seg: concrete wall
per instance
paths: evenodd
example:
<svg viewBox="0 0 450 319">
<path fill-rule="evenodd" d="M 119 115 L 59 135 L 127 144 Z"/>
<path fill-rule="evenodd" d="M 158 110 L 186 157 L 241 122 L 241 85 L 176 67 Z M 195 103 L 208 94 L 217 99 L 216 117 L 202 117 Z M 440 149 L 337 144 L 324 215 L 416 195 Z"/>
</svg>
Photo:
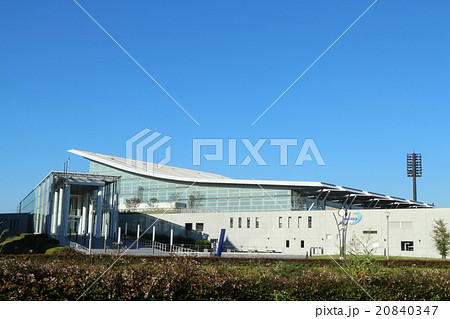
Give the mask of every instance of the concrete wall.
<svg viewBox="0 0 450 319">
<path fill-rule="evenodd" d="M 338 211 L 320 211 L 259 212 L 225 213 L 173 213 L 161 215 L 157 214 L 152 215 L 184 228 L 186 223 L 192 223 L 194 227 L 198 223 L 203 223 L 204 233 L 208 234 L 210 239 L 218 238 L 222 228 L 226 229 L 226 236 L 225 249 L 230 248 L 247 251 L 257 250 L 262 251 L 273 250 L 287 254 L 293 254 L 304 255 L 311 252 L 312 248 L 316 247 L 316 253 L 331 254 L 339 254 L 339 247 L 338 232 L 333 214 Z M 435 209 L 419 209 L 365 210 L 351 211 L 351 217 L 355 217 L 357 212 L 361 213 L 362 218 L 357 224 L 348 226 L 347 241 L 348 247 L 352 247 L 353 238 L 359 240 L 368 246 L 377 255 L 384 255 L 387 247 L 387 212 L 390 212 L 389 223 L 389 248 L 391 256 L 432 257 L 440 258 L 436 251 L 431 236 L 434 221 L 440 217 L 450 224 L 450 208 L 437 208 Z M 406 251 L 401 249 L 401 241 L 413 241 L 413 251 Z M 311 217 L 312 228 L 308 228 L 308 217 Z M 238 227 L 239 217 L 243 218 L 241 228 Z M 259 228 L 256 228 L 255 221 L 256 216 L 259 220 Z M 233 217 L 233 228 L 230 227 L 230 217 Z M 250 227 L 247 228 L 247 217 L 250 217 Z M 288 225 L 288 213 L 292 217 Z M 376 232 L 369 235 L 363 232 Z M 289 241 L 289 247 L 286 247 L 286 241 Z M 279 227 L 280 216 L 282 225 Z M 300 247 L 303 240 L 304 248 Z M 300 226 L 297 224 L 300 216 Z"/>
</svg>

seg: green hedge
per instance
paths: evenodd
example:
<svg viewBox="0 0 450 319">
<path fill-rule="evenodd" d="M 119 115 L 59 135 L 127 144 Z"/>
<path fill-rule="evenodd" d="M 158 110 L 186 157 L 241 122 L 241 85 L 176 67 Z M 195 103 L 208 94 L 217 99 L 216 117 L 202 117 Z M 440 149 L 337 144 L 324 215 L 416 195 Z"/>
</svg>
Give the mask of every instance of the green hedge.
<svg viewBox="0 0 450 319">
<path fill-rule="evenodd" d="M 66 246 L 62 246 L 60 247 L 54 247 L 46 250 L 45 253 L 46 254 L 81 254 L 77 250 L 71 247 Z"/>
<path fill-rule="evenodd" d="M 325 260 L 271 260 L 207 258 L 141 257 L 126 256 L 116 262 L 112 268 L 85 294 L 83 300 L 370 300 L 369 296 L 337 266 L 333 266 Z M 14 256 L 0 256 L 0 300 L 76 300 L 117 258 L 113 256 L 62 255 L 28 255 Z M 385 267 L 379 263 L 361 260 L 349 260 L 344 266 L 368 293 L 377 300 L 448 300 L 450 296 L 450 271 L 445 268 L 437 269 L 394 267 Z"/>
</svg>

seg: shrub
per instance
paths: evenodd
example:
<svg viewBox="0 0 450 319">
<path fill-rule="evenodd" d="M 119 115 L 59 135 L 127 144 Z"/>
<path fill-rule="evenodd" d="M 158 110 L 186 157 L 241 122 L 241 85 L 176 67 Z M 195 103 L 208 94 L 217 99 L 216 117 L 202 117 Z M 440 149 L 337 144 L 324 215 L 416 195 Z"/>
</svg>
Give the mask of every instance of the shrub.
<svg viewBox="0 0 450 319">
<path fill-rule="evenodd" d="M 45 253 L 46 254 L 79 254 L 80 252 L 75 249 L 71 247 L 65 246 L 57 246 L 59 247 L 54 247 L 46 250 Z"/>
</svg>

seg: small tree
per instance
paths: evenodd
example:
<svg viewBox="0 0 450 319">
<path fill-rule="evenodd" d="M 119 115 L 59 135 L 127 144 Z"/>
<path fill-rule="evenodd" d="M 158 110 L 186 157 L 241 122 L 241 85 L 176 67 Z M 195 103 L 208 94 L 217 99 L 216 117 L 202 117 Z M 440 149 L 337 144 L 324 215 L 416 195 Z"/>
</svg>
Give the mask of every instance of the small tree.
<svg viewBox="0 0 450 319">
<path fill-rule="evenodd" d="M 356 232 L 353 232 L 351 241 L 349 245 L 349 253 L 352 255 L 358 255 L 371 256 L 375 253 L 376 249 L 374 245 L 374 240 L 371 235 L 370 232 L 367 234 L 363 234 L 362 238 L 358 238 L 355 233 Z"/>
<path fill-rule="evenodd" d="M 202 201 L 205 199 L 205 195 L 202 194 L 198 192 L 193 192 L 193 193 L 189 195 L 189 199 L 188 204 L 189 202 L 189 207 L 193 209 L 197 209 Z"/>
<path fill-rule="evenodd" d="M 449 252 L 450 248 L 450 234 L 448 230 L 447 229 L 447 223 L 445 223 L 443 219 L 437 219 L 439 220 L 435 220 L 435 225 L 433 226 L 432 235 L 436 249 L 442 257 L 444 259 L 446 258 Z"/>
<path fill-rule="evenodd" d="M 147 203 L 149 208 L 154 208 L 156 204 L 158 201 L 158 199 L 156 198 L 152 198 L 150 199 L 149 199 Z"/>
<path fill-rule="evenodd" d="M 169 200 L 172 202 L 178 202 L 178 201 L 181 196 L 182 195 L 178 192 L 174 192 L 169 195 Z"/>
<path fill-rule="evenodd" d="M 142 201 L 138 198 L 134 197 L 135 198 L 127 199 L 126 200 L 126 207 L 130 210 L 136 210 L 136 209 L 141 202 Z"/>
</svg>

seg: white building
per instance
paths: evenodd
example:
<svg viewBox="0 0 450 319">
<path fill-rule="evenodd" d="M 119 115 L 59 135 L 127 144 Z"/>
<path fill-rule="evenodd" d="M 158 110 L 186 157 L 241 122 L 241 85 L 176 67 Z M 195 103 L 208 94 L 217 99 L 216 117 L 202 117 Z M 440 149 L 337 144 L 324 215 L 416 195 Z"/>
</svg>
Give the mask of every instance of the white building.
<svg viewBox="0 0 450 319">
<path fill-rule="evenodd" d="M 347 233 L 347 251 L 364 247 L 379 255 L 389 254 L 395 256 L 439 257 L 433 245 L 431 234 L 434 221 L 440 218 L 450 222 L 450 209 L 436 208 L 432 205 L 391 196 L 320 182 L 252 180 L 238 180 L 215 174 L 169 166 L 159 166 L 155 164 L 73 149 L 69 151 L 90 160 L 90 173 L 120 177 L 119 203 L 123 206 L 127 199 L 138 199 L 139 204 L 136 210 L 145 210 L 146 205 L 150 215 L 185 230 L 186 234 L 192 231 L 200 232 L 210 239 L 218 238 L 221 229 L 226 229 L 225 249 L 252 252 L 274 252 L 292 255 L 321 254 L 339 254 L 339 232 L 336 220 L 341 221 L 338 212 L 346 211 L 350 214 Z"/>
</svg>

